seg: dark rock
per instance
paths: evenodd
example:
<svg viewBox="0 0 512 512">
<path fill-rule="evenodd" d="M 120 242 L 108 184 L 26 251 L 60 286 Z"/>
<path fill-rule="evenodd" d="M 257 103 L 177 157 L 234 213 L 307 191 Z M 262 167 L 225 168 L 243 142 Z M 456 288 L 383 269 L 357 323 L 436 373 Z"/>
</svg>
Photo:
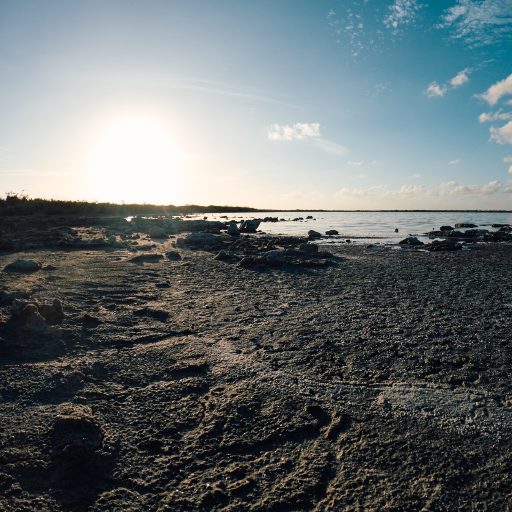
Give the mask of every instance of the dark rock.
<svg viewBox="0 0 512 512">
<path fill-rule="evenodd" d="M 333 230 L 327 230 L 325 234 L 329 236 L 339 235 L 338 234 L 340 233 L 336 230 L 332 229 Z"/>
<path fill-rule="evenodd" d="M 206 232 L 195 232 L 187 235 L 183 237 L 178 238 L 176 242 L 176 246 L 182 248 L 202 249 L 203 248 L 214 247 L 226 239 L 226 234 L 224 236 Z"/>
<path fill-rule="evenodd" d="M 484 241 L 491 242 L 505 242 L 512 241 L 512 234 L 502 231 L 497 231 L 495 232 L 489 233 L 483 236 Z"/>
<path fill-rule="evenodd" d="M 88 328 L 95 328 L 102 323 L 102 320 L 87 313 L 85 313 L 82 317 L 82 323 L 83 327 Z"/>
<path fill-rule="evenodd" d="M 470 223 L 456 223 L 455 226 L 455 228 L 476 228 L 477 226 L 477 225 Z"/>
<path fill-rule="evenodd" d="M 265 266 L 266 262 L 263 258 L 256 256 L 245 256 L 239 263 L 240 267 L 251 268 Z"/>
<path fill-rule="evenodd" d="M 445 240 L 434 240 L 431 244 L 424 246 L 430 251 L 453 251 L 462 249 L 462 244 L 458 243 L 456 240 L 450 239 Z"/>
<path fill-rule="evenodd" d="M 128 261 L 132 263 L 155 263 L 163 259 L 164 256 L 161 254 L 152 253 L 148 254 L 143 254 L 135 256 L 129 259 Z"/>
<path fill-rule="evenodd" d="M 399 231 L 398 227 L 397 229 L 396 227 L 394 230 L 395 233 L 398 233 Z"/>
<path fill-rule="evenodd" d="M 167 322 L 170 316 L 169 312 L 162 310 L 152 308 L 148 307 L 143 307 L 145 308 L 138 309 L 133 312 L 134 316 L 143 317 L 147 317 L 152 318 L 161 322 Z"/>
<path fill-rule="evenodd" d="M 61 465 L 78 469 L 84 464 L 88 464 L 92 461 L 97 451 L 101 449 L 103 443 L 104 435 L 103 430 L 95 418 L 78 409 L 72 414 L 58 416 L 54 421 L 50 431 L 50 439 L 53 459 Z"/>
<path fill-rule="evenodd" d="M 240 231 L 236 223 L 235 224 L 234 222 L 229 224 L 227 230 L 227 234 L 231 236 L 238 236 L 240 235 Z"/>
<path fill-rule="evenodd" d="M 255 233 L 260 224 L 261 221 L 258 219 L 254 219 L 250 220 L 246 220 L 241 223 L 240 228 L 240 232 L 243 233 Z"/>
<path fill-rule="evenodd" d="M 271 250 L 264 253 L 263 257 L 266 263 L 273 266 L 277 266 L 281 265 L 285 262 L 284 251 L 280 250 Z"/>
<path fill-rule="evenodd" d="M 13 272 L 34 272 L 39 270 L 43 267 L 40 262 L 30 259 L 18 259 L 4 267 L 4 271 Z"/>
<path fill-rule="evenodd" d="M 220 250 L 214 258 L 215 260 L 222 261 L 231 261 L 232 259 L 232 255 L 230 255 L 227 251 L 223 250 Z"/>
<path fill-rule="evenodd" d="M 404 239 L 399 242 L 400 245 L 403 245 L 420 246 L 425 244 L 416 237 L 411 236 Z"/>
<path fill-rule="evenodd" d="M 182 259 L 182 257 L 178 251 L 169 251 L 165 253 L 166 258 L 172 261 L 178 261 Z"/>
<path fill-rule="evenodd" d="M 37 307 L 40 314 L 46 321 L 47 325 L 57 325 L 62 323 L 64 319 L 64 314 L 62 304 L 59 299 L 54 299 L 52 304 L 43 304 Z"/>
<path fill-rule="evenodd" d="M 318 253 L 318 245 L 309 243 L 303 243 L 299 245 L 299 251 L 306 254 L 313 254 Z"/>
<path fill-rule="evenodd" d="M 313 218 L 314 217 L 310 215 L 305 218 L 308 220 L 312 220 Z"/>
<path fill-rule="evenodd" d="M 453 231 L 454 229 L 453 227 L 448 225 L 443 225 L 445 226 L 441 226 L 440 229 L 441 232 Z"/>
<path fill-rule="evenodd" d="M 308 233 L 308 237 L 310 240 L 317 239 L 321 238 L 322 234 L 314 230 L 309 230 Z"/>
</svg>

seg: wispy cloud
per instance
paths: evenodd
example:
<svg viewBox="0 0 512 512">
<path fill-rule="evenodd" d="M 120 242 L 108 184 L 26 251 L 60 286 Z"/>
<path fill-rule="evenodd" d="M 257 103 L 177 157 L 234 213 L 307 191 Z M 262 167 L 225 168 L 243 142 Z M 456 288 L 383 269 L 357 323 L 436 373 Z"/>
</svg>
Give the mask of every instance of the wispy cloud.
<svg viewBox="0 0 512 512">
<path fill-rule="evenodd" d="M 442 85 L 440 85 L 436 82 L 431 82 L 427 88 L 426 92 L 429 97 L 442 97 L 446 94 L 447 88 L 446 86 Z"/>
<path fill-rule="evenodd" d="M 500 128 L 492 127 L 491 126 L 490 131 L 491 139 L 496 141 L 499 144 L 512 144 L 512 121 L 510 121 Z"/>
<path fill-rule="evenodd" d="M 494 106 L 503 96 L 512 95 L 512 73 L 509 76 L 502 80 L 490 86 L 486 92 L 481 95 L 481 96 L 489 105 Z M 508 101 L 507 104 L 511 104 Z"/>
<path fill-rule="evenodd" d="M 392 30 L 396 35 L 403 26 L 410 25 L 416 21 L 421 4 L 415 0 L 395 0 L 388 8 L 388 12 L 383 21 L 385 27 Z"/>
<path fill-rule="evenodd" d="M 500 121 L 506 121 L 512 119 L 512 112 L 503 112 L 501 109 L 496 112 L 490 113 L 483 113 L 479 115 L 479 122 L 482 123 Z"/>
<path fill-rule="evenodd" d="M 484 185 L 468 185 L 462 184 L 456 181 L 450 181 L 444 182 L 439 185 L 439 188 L 442 193 L 461 195 L 470 195 L 485 196 L 492 195 L 503 189 L 503 183 L 498 180 L 494 180 Z"/>
<path fill-rule="evenodd" d="M 287 125 L 273 124 L 268 130 L 268 138 L 271 140 L 285 140 L 289 141 L 294 140 L 300 140 L 312 137 L 320 137 L 320 123 L 296 123 L 292 125 Z"/>
<path fill-rule="evenodd" d="M 338 156 L 346 155 L 349 151 L 346 147 L 328 139 L 321 137 L 320 128 L 320 123 L 296 123 L 292 125 L 285 125 L 275 124 L 271 125 L 267 131 L 267 136 L 270 141 L 286 141 L 309 140 L 315 146 L 325 152 L 331 154 Z"/>
<path fill-rule="evenodd" d="M 459 87 L 469 81 L 469 70 L 466 68 L 455 75 L 450 81 L 450 85 L 454 88 Z"/>
<path fill-rule="evenodd" d="M 503 162 L 506 163 L 512 163 L 512 154 L 511 156 L 507 156 L 503 158 Z"/>
<path fill-rule="evenodd" d="M 480 46 L 492 44 L 504 38 L 509 38 L 512 34 L 512 3 L 508 0 L 457 0 L 455 5 L 445 10 L 438 28 L 445 28 L 451 30 L 452 38 L 460 40 L 471 46 Z"/>
<path fill-rule="evenodd" d="M 462 162 L 461 161 L 460 159 L 456 159 L 449 161 L 449 164 L 452 165 L 458 165 Z"/>
<path fill-rule="evenodd" d="M 469 78 L 471 71 L 469 68 L 465 68 L 452 77 L 447 83 L 443 84 L 439 84 L 438 82 L 434 81 L 430 83 L 426 90 L 427 96 L 432 97 L 443 97 L 447 93 L 449 89 L 454 89 L 460 87 L 466 83 L 471 79 Z"/>
</svg>

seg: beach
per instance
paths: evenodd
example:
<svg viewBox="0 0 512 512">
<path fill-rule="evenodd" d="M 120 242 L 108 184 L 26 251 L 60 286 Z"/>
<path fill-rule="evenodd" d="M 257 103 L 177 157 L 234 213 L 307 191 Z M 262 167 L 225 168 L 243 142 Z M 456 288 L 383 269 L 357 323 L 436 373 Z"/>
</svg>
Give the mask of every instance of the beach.
<svg viewBox="0 0 512 512">
<path fill-rule="evenodd" d="M 101 244 L 94 229 L 81 223 L 82 247 L 68 236 L 68 243 L 12 250 L 0 255 L 0 268 L 18 259 L 38 261 L 38 270 L 2 272 L 0 395 L 0 509 L 22 511 L 122 511 L 469 510 L 506 510 L 512 500 L 510 487 L 512 410 L 511 373 L 512 251 L 511 243 L 474 244 L 467 250 L 431 252 L 405 247 L 345 243 L 327 247 L 328 254 L 303 256 L 305 239 L 264 236 L 240 235 L 235 250 L 245 252 L 243 258 L 228 247 L 221 258 L 217 248 L 179 243 L 180 233 L 156 239 L 137 235 L 138 248 L 124 243 L 112 226 Z M 261 251 L 287 254 L 260 257 Z"/>
</svg>

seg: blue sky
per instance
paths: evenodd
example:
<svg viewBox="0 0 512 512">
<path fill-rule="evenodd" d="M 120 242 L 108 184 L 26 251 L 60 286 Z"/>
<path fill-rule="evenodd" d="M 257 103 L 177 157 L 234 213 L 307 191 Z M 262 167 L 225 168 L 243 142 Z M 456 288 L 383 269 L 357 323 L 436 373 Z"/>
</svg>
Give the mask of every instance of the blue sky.
<svg viewBox="0 0 512 512">
<path fill-rule="evenodd" d="M 0 0 L 0 192 L 24 192 L 32 196 L 100 200 L 244 205 L 273 208 L 375 209 L 380 208 L 512 208 L 512 2 L 508 0 L 369 0 L 365 1 L 243 0 L 94 1 Z"/>
</svg>

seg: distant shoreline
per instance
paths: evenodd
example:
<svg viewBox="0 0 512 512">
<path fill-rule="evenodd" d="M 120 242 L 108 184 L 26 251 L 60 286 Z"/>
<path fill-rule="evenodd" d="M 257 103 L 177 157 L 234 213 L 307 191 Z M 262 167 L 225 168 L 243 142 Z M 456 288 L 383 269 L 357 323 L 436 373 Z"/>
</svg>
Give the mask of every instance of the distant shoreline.
<svg viewBox="0 0 512 512">
<path fill-rule="evenodd" d="M 235 213 L 287 212 L 302 213 L 377 213 L 381 212 L 386 213 L 431 213 L 435 212 L 444 213 L 450 212 L 455 213 L 512 213 L 512 210 L 468 209 L 343 209 L 290 209 L 256 208 L 245 206 L 211 205 L 201 205 L 191 204 L 176 206 L 178 205 L 128 204 L 104 203 L 81 201 L 72 201 L 36 198 L 30 198 L 13 194 L 7 194 L 6 198 L 0 199 L 0 215 L 33 215 L 37 214 L 54 215 L 126 215 L 159 214 L 163 215 L 176 214 L 198 214 Z"/>
</svg>

